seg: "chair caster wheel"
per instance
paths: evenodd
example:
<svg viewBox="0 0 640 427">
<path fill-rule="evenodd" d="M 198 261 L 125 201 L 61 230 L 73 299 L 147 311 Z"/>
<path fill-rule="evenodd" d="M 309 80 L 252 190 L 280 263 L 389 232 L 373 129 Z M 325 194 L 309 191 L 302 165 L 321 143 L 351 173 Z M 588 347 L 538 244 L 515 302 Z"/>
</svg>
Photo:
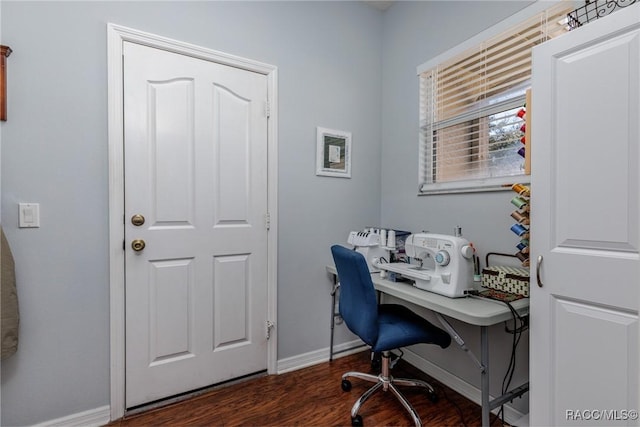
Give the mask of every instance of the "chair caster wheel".
<svg viewBox="0 0 640 427">
<path fill-rule="evenodd" d="M 361 416 L 359 415 L 354 416 L 356 417 L 352 417 L 351 424 L 353 426 L 363 426 L 363 420 Z"/>
<path fill-rule="evenodd" d="M 341 383 L 341 387 L 343 391 L 347 392 L 351 390 L 352 386 L 351 382 L 349 380 L 343 379 Z"/>
<path fill-rule="evenodd" d="M 427 394 L 429 399 L 432 403 L 437 403 L 438 401 L 438 396 L 435 392 L 431 392 Z"/>
</svg>

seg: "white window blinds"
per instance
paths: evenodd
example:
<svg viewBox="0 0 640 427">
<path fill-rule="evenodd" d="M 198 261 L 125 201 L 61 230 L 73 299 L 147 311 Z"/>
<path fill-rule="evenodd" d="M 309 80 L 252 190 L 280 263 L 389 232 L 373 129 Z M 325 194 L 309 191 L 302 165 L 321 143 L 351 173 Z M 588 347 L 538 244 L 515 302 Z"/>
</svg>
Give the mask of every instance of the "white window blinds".
<svg viewBox="0 0 640 427">
<path fill-rule="evenodd" d="M 524 104 L 525 92 L 530 84 L 531 70 L 531 49 L 536 45 L 567 31 L 564 21 L 570 9 L 568 2 L 562 2 L 550 8 L 460 54 L 454 56 L 432 68 L 420 73 L 420 192 L 459 191 L 477 190 L 501 184 L 523 173 L 524 158 L 518 153 L 521 143 L 523 121 L 515 115 Z"/>
</svg>

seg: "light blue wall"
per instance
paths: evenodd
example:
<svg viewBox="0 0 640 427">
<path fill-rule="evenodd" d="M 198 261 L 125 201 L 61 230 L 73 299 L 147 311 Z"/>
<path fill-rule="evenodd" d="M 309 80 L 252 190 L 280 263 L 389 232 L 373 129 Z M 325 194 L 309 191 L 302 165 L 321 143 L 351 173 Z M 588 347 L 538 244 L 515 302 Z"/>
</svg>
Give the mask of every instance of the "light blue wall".
<svg viewBox="0 0 640 427">
<path fill-rule="evenodd" d="M 415 67 L 526 6 L 527 2 L 484 1 L 398 2 L 383 14 L 358 2 L 23 2 L 2 0 L 2 41 L 15 51 L 9 59 L 9 121 L 1 125 L 2 220 L 16 260 L 22 319 L 21 342 L 17 355 L 2 363 L 2 425 L 27 425 L 109 405 L 108 203 L 106 23 L 111 22 L 275 65 L 279 68 L 279 187 L 278 356 L 280 360 L 328 347 L 329 283 L 323 267 L 330 262 L 329 245 L 345 241 L 348 231 L 370 225 L 448 233 L 461 224 L 465 235 L 479 245 L 481 251 L 511 251 L 509 193 L 417 197 L 418 82 Z M 315 177 L 315 129 L 319 125 L 353 132 L 353 179 Z M 419 351 L 442 367 L 477 385 L 477 372 L 461 351 L 424 349 Z M 492 391 L 498 392 L 508 353 L 508 336 L 498 327 L 491 329 L 492 355 L 500 359 L 493 368 Z M 41 202 L 41 229 L 25 230 L 17 228 L 17 202 Z M 521 349 L 516 381 L 521 379 L 528 363 L 526 342 Z M 460 326 L 474 348 L 478 349 L 478 330 Z M 353 339 L 342 326 L 337 331 L 337 343 Z M 526 401 L 516 401 L 516 408 L 526 411 Z"/>
<path fill-rule="evenodd" d="M 9 120 L 2 125 L 2 222 L 15 256 L 21 311 L 21 339 L 18 353 L 2 363 L 2 425 L 29 425 L 109 405 L 108 167 L 107 120 L 107 59 L 106 24 L 110 22 L 275 65 L 279 71 L 279 195 L 278 356 L 280 360 L 329 346 L 329 283 L 323 267 L 330 262 L 329 245 L 346 240 L 348 230 L 378 223 L 380 215 L 381 12 L 357 2 L 24 2 L 2 1 L 2 40 L 15 51 L 9 59 Z M 316 125 L 353 132 L 352 180 L 315 176 Z M 17 229 L 17 202 L 40 202 L 41 229 Z"/>
<path fill-rule="evenodd" d="M 512 207 L 509 202 L 513 195 L 509 192 L 482 193 L 457 195 L 417 196 L 418 170 L 418 126 L 419 84 L 416 70 L 418 66 L 526 7 L 530 2 L 516 1 L 445 1 L 411 2 L 398 2 L 385 13 L 383 22 L 382 169 L 382 226 L 416 231 L 425 230 L 437 233 L 452 234 L 456 225 L 462 226 L 464 236 L 476 244 L 483 262 L 486 252 L 500 252 L 515 253 L 516 236 L 510 231 Z M 479 373 L 469 358 L 455 344 L 445 351 L 425 346 L 419 348 L 419 353 L 442 368 L 479 387 Z M 491 392 L 497 395 L 509 360 L 512 336 L 503 333 L 503 324 L 490 329 L 492 365 Z M 518 385 L 528 377 L 528 337 L 525 333 L 519 348 L 517 369 L 513 384 Z M 478 328 L 452 321 L 478 357 L 480 353 Z M 524 399 L 515 400 L 514 407 L 524 413 L 528 413 L 528 400 Z"/>
</svg>

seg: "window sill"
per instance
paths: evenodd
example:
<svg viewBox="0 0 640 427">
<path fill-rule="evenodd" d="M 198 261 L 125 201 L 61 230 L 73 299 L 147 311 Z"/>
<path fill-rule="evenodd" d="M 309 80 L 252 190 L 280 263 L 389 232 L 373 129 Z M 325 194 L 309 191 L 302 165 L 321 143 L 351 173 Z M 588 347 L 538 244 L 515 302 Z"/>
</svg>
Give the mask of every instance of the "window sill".
<svg viewBox="0 0 640 427">
<path fill-rule="evenodd" d="M 511 190 L 511 186 L 515 183 L 519 183 L 529 185 L 531 180 L 530 175 L 519 175 L 515 176 L 498 178 L 473 180 L 468 181 L 452 182 L 432 184 L 420 184 L 417 196 L 423 196 L 449 194 L 455 194 L 502 191 Z"/>
</svg>

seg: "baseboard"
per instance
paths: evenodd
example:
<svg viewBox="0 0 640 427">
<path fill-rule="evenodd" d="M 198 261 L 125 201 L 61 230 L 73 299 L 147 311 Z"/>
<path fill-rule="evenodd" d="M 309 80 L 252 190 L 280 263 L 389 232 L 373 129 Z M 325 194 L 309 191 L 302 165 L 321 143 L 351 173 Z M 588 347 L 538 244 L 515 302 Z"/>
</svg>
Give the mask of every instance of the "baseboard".
<svg viewBox="0 0 640 427">
<path fill-rule="evenodd" d="M 33 427 L 98 427 L 110 423 L 110 406 L 105 406 L 82 412 L 56 419 L 37 424 Z"/>
<path fill-rule="evenodd" d="M 280 374 L 293 371 L 325 362 L 329 361 L 329 347 L 325 348 L 284 359 L 278 360 L 277 365 L 277 373 Z M 334 359 L 366 350 L 366 348 L 361 340 L 357 339 L 346 343 L 334 345 Z"/>
<path fill-rule="evenodd" d="M 420 356 L 405 347 L 403 359 L 412 365 L 421 370 L 443 384 L 477 404 L 481 406 L 481 390 Z M 507 404 L 504 407 L 504 413 L 505 421 L 511 425 L 517 425 L 515 423 L 522 419 L 525 415 L 512 407 L 511 405 Z M 496 412 L 500 409 L 496 408 L 493 412 Z"/>
</svg>

